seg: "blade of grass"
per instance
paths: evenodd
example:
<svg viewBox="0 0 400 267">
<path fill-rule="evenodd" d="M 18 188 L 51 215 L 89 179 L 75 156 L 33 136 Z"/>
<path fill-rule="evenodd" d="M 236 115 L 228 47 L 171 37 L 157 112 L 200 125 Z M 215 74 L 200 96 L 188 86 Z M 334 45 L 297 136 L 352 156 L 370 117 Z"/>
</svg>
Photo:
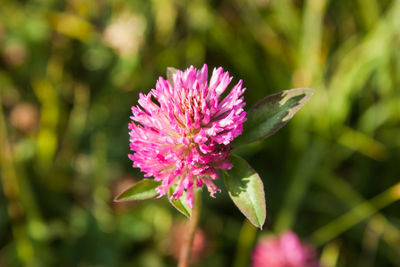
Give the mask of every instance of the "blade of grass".
<svg viewBox="0 0 400 267">
<path fill-rule="evenodd" d="M 239 235 L 237 246 L 234 263 L 233 267 L 249 266 L 249 262 L 252 248 L 253 246 L 257 231 L 258 230 L 249 220 L 245 219 L 242 225 Z"/>
<path fill-rule="evenodd" d="M 283 200 L 283 204 L 279 212 L 274 225 L 275 232 L 280 232 L 284 230 L 292 228 L 299 208 L 312 180 L 313 174 L 319 165 L 320 159 L 323 157 L 322 154 L 324 150 L 322 144 L 318 142 L 314 142 L 303 154 L 303 156 L 298 165 L 295 169 L 288 188 L 285 194 L 286 198 Z"/>
<path fill-rule="evenodd" d="M 337 264 L 340 252 L 340 244 L 337 242 L 331 242 L 324 246 L 324 247 L 321 254 L 320 260 L 321 266 L 328 267 L 333 267 L 337 266 Z"/>
<path fill-rule="evenodd" d="M 385 159 L 387 155 L 387 151 L 386 146 L 361 132 L 347 127 L 343 127 L 343 131 L 342 135 L 338 138 L 338 142 L 343 145 L 351 149 L 359 152 L 366 156 L 379 161 Z"/>
<path fill-rule="evenodd" d="M 367 200 L 359 204 L 348 212 L 312 233 L 310 238 L 315 245 L 319 246 L 333 239 L 374 214 L 379 210 L 391 204 L 400 199 L 400 183 L 397 183 L 385 191 L 376 196 L 370 200 Z"/>
<path fill-rule="evenodd" d="M 365 28 L 368 29 L 372 28 L 379 19 L 379 13 L 380 9 L 378 3 L 374 0 L 357 0 L 358 10 L 360 12 L 361 16 L 362 23 L 363 23 Z"/>
<path fill-rule="evenodd" d="M 314 77 L 323 73 L 320 69 L 323 69 L 321 57 L 322 51 L 321 51 L 323 23 L 327 2 L 326 0 L 308 0 L 305 5 L 303 15 L 302 31 L 300 43 L 298 65 L 299 63 L 299 68 L 297 71 L 298 75 L 296 80 L 294 80 L 295 86 L 300 85 L 302 87 L 311 85 L 314 80 Z"/>
<path fill-rule="evenodd" d="M 352 98 L 363 86 L 367 82 L 370 75 L 374 70 L 380 68 L 381 58 L 386 56 L 391 53 L 395 52 L 398 48 L 393 40 L 398 34 L 400 30 L 400 1 L 398 0 L 392 3 L 385 16 L 380 19 L 378 24 L 366 35 L 362 41 L 357 43 L 357 45 L 341 58 L 340 63 L 333 74 L 332 78 L 328 84 L 329 99 L 334 100 L 329 102 L 329 120 L 325 120 L 333 126 L 342 123 L 350 111 Z"/>
<path fill-rule="evenodd" d="M 28 234 L 26 224 L 23 218 L 25 212 L 23 204 L 21 202 L 21 195 L 22 193 L 20 184 L 17 178 L 12 152 L 8 139 L 2 107 L 0 105 L 0 167 L 0 174 L 4 195 L 7 201 L 7 209 L 11 222 L 11 228 L 14 240 L 18 257 L 24 266 L 35 266 L 34 264 L 35 254 L 33 246 Z M 1 102 L 1 95 L 0 97 L 0 104 Z"/>
<path fill-rule="evenodd" d="M 316 179 L 317 183 L 333 194 L 344 204 L 350 208 L 360 203 L 365 202 L 365 200 L 344 180 L 338 177 L 334 177 L 326 172 L 321 172 L 317 177 L 324 177 L 320 179 Z M 383 233 L 382 236 L 383 240 L 399 254 L 400 254 L 400 246 L 399 242 L 400 238 L 400 230 L 389 221 L 386 218 L 383 214 L 377 212 L 374 216 L 370 218 L 370 222 L 369 225 L 374 231 L 378 232 L 381 225 L 384 225 Z M 371 206 L 370 209 L 374 209 Z"/>
</svg>

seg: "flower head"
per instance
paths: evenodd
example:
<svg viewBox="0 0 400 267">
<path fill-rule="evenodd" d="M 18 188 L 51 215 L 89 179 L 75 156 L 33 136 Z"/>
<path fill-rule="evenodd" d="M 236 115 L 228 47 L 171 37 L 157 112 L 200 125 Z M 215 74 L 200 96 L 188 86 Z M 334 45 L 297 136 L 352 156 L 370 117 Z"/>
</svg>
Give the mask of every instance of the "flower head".
<svg viewBox="0 0 400 267">
<path fill-rule="evenodd" d="M 261 241 L 254 250 L 252 256 L 252 267 L 262 267 L 266 266 L 271 267 L 318 267 L 319 265 L 317 259 L 316 261 L 314 250 L 310 246 L 303 244 L 293 232 L 287 232 L 278 237 L 267 238 Z"/>
<path fill-rule="evenodd" d="M 199 71 L 192 66 L 184 71 L 177 70 L 172 76 L 172 80 L 168 81 L 160 77 L 156 84 L 156 89 L 152 89 L 147 95 L 139 94 L 139 106 L 132 106 L 132 121 L 129 125 L 130 133 L 130 149 L 135 152 L 129 155 L 134 167 L 140 168 L 146 177 L 154 177 L 154 180 L 163 182 L 156 189 L 160 196 L 165 195 L 172 186 L 176 186 L 172 196 L 175 200 L 179 198 L 186 192 L 186 202 L 191 208 L 193 204 L 193 192 L 195 188 L 201 188 L 204 184 L 212 196 L 219 190 L 213 182 L 218 176 L 216 168 L 225 170 L 233 167 L 228 160 L 231 148 L 229 144 L 236 137 L 242 133 L 243 124 L 246 120 L 245 116 L 243 96 L 244 90 L 241 79 L 224 98 L 224 92 L 232 80 L 228 72 L 224 72 L 221 67 L 214 69 L 209 82 L 207 64 Z"/>
</svg>

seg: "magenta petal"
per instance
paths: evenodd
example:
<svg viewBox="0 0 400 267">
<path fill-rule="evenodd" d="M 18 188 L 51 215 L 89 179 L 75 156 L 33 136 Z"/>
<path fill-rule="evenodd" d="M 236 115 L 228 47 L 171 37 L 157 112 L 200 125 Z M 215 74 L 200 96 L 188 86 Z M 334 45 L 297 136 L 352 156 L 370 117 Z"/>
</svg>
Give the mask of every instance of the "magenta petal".
<svg viewBox="0 0 400 267">
<path fill-rule="evenodd" d="M 192 66 L 183 71 L 178 70 L 172 77 L 174 85 L 160 76 L 155 87 L 147 94 L 139 94 L 138 106 L 133 106 L 131 120 L 128 126 L 130 146 L 133 153 L 127 156 L 133 161 L 133 166 L 140 169 L 146 177 L 154 177 L 154 180 L 163 182 L 157 189 L 160 196 L 166 194 L 171 186 L 177 186 L 171 198 L 178 199 L 186 192 L 186 201 L 189 206 L 193 206 L 193 193 L 196 188 L 201 188 L 205 185 L 212 196 L 219 190 L 211 180 L 218 179 L 218 174 L 215 168 L 226 170 L 231 168 L 232 164 L 227 160 L 230 153 L 230 142 L 242 133 L 243 124 L 246 120 L 244 108 L 242 81 L 238 82 L 223 99 L 221 96 L 227 89 L 233 78 L 220 67 L 214 70 L 208 83 L 208 68 L 205 64 L 199 71 Z"/>
<path fill-rule="evenodd" d="M 193 203 L 194 201 L 193 194 L 194 196 L 193 191 L 193 187 L 191 187 L 187 189 L 186 192 L 186 199 L 187 205 L 191 208 L 193 208 Z"/>
</svg>

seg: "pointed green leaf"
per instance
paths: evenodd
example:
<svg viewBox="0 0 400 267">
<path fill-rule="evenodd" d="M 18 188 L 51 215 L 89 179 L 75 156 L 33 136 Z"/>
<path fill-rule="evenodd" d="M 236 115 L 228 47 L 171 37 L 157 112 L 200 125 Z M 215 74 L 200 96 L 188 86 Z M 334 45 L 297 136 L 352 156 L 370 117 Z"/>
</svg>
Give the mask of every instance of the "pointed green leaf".
<svg viewBox="0 0 400 267">
<path fill-rule="evenodd" d="M 155 189 L 162 183 L 152 180 L 147 179 L 143 179 L 135 184 L 124 191 L 113 200 L 117 202 L 133 200 L 141 200 L 153 198 L 157 196 L 158 194 Z"/>
<path fill-rule="evenodd" d="M 182 196 L 177 200 L 176 201 L 171 197 L 173 194 L 175 190 L 176 186 L 171 186 L 168 191 L 168 198 L 171 204 L 180 212 L 187 217 L 190 218 L 192 213 L 192 209 L 188 206 L 185 200 L 186 196 L 186 195 L 185 191 Z"/>
<path fill-rule="evenodd" d="M 174 86 L 173 79 L 173 74 L 175 74 L 178 70 L 178 69 L 171 67 L 167 67 L 167 71 L 166 74 L 168 82 L 173 86 Z"/>
<path fill-rule="evenodd" d="M 297 88 L 283 91 L 275 94 L 270 95 L 261 100 L 250 109 L 247 114 L 247 120 L 244 124 L 243 133 L 233 141 L 232 146 L 235 147 L 267 138 L 276 132 L 288 122 L 293 116 L 309 99 L 315 91 L 314 89 L 304 88 Z"/>
<path fill-rule="evenodd" d="M 229 160 L 233 164 L 233 168 L 224 172 L 224 179 L 229 195 L 235 204 L 239 209 L 247 218 L 252 224 L 261 229 L 265 221 L 266 215 L 266 208 L 263 184 L 259 176 L 245 160 L 238 156 L 232 154 Z"/>
</svg>

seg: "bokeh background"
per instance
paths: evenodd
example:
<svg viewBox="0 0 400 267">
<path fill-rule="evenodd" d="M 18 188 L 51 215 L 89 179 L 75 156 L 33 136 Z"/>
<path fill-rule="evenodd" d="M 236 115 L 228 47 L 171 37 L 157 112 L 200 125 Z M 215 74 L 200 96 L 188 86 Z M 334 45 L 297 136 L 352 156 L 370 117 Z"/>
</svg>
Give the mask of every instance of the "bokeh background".
<svg viewBox="0 0 400 267">
<path fill-rule="evenodd" d="M 250 252 L 260 237 L 290 229 L 315 247 L 324 266 L 400 266 L 400 210 L 398 201 L 400 193 L 400 0 L 394 0 L 191 0 L 66 0 L 0 0 L 0 266 L 175 266 L 185 218 L 170 206 L 166 198 L 133 203 L 112 203 L 116 194 L 143 176 L 129 161 L 128 130 L 130 107 L 136 104 L 139 92 L 148 92 L 169 66 L 183 69 L 191 65 L 200 67 L 206 62 L 210 68 L 222 66 L 234 76 L 234 81 L 245 80 L 247 109 L 266 95 L 294 87 L 311 87 L 316 89 L 315 95 L 284 128 L 270 138 L 237 150 L 260 174 L 264 182 L 267 202 L 267 221 L 263 231 L 255 230 L 233 204 L 225 191 L 212 200 L 205 194 L 199 234 L 195 246 L 195 266 L 248 266 Z"/>
</svg>

